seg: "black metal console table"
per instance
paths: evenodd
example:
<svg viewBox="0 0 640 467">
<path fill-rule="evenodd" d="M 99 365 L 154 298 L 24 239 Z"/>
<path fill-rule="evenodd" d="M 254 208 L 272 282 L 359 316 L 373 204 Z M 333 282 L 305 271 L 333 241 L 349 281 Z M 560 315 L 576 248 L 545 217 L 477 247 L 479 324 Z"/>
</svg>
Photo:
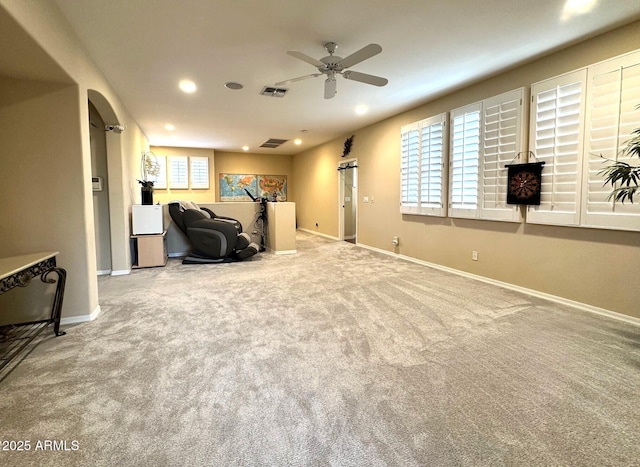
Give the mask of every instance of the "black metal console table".
<svg viewBox="0 0 640 467">
<path fill-rule="evenodd" d="M 16 365 L 9 366 L 11 362 L 16 362 L 18 357 L 50 324 L 54 324 L 54 335 L 59 336 L 66 334 L 60 330 L 61 312 L 66 279 L 66 271 L 56 266 L 56 256 L 59 252 L 41 252 L 5 258 L 0 258 L 0 295 L 16 287 L 27 287 L 32 279 L 39 276 L 43 283 L 57 283 L 50 317 L 42 320 L 0 326 L 0 382 Z M 51 276 L 52 272 L 57 275 L 57 280 Z"/>
</svg>

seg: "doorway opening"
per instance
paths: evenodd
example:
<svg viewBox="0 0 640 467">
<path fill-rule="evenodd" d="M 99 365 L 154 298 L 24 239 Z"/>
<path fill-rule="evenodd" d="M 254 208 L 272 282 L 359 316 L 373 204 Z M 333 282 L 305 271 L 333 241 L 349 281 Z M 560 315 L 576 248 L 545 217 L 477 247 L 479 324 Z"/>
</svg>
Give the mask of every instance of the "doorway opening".
<svg viewBox="0 0 640 467">
<path fill-rule="evenodd" d="M 338 168 L 339 174 L 339 198 L 340 222 L 339 220 L 340 239 L 352 243 L 357 243 L 357 201 L 358 197 L 357 192 L 358 179 L 357 166 L 357 159 L 349 159 L 341 162 Z"/>
<path fill-rule="evenodd" d="M 96 265 L 98 275 L 110 274 L 112 270 L 111 235 L 109 199 L 109 185 L 107 163 L 107 150 L 104 121 L 95 106 L 89 101 L 89 117 L 93 200 L 95 244 L 96 250 Z"/>
</svg>

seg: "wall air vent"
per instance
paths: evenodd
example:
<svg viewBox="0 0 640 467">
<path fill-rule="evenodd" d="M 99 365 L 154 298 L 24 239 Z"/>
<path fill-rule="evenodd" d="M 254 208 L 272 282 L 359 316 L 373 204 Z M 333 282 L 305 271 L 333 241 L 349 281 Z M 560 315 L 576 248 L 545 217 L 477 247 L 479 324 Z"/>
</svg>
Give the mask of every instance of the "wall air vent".
<svg viewBox="0 0 640 467">
<path fill-rule="evenodd" d="M 266 141 L 259 146 L 262 148 L 276 148 L 289 140 L 281 139 L 277 139 L 271 138 Z"/>
<path fill-rule="evenodd" d="M 270 97 L 284 97 L 285 95 L 288 91 L 288 89 L 284 88 L 273 87 L 269 86 L 265 86 L 260 93 L 262 95 Z"/>
</svg>

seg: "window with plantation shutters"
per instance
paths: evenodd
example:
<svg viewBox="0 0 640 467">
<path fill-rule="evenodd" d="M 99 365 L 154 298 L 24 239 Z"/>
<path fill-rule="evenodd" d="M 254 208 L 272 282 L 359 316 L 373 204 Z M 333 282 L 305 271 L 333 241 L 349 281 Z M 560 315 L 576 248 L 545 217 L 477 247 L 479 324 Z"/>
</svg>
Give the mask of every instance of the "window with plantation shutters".
<svg viewBox="0 0 640 467">
<path fill-rule="evenodd" d="M 602 169 L 617 160 L 638 166 L 640 160 L 630 157 L 624 150 L 634 130 L 640 127 L 640 57 L 640 50 L 632 53 L 601 62 L 580 70 L 532 85 L 532 102 L 530 124 L 530 146 L 538 160 L 545 162 L 542 177 L 541 206 L 528 206 L 526 222 L 534 223 L 640 231 L 640 204 L 614 202 L 610 195 L 614 187 L 604 184 Z"/>
<path fill-rule="evenodd" d="M 190 162 L 190 172 L 191 180 L 190 187 L 193 189 L 209 189 L 209 176 L 208 157 L 197 156 L 192 156 L 189 158 Z"/>
<path fill-rule="evenodd" d="M 186 189 L 189 187 L 188 182 L 188 160 L 187 156 L 168 156 L 169 182 L 170 189 Z"/>
<path fill-rule="evenodd" d="M 508 173 L 507 164 L 519 162 L 519 155 L 523 150 L 524 143 L 523 138 L 525 133 L 523 129 L 524 105 L 524 89 L 520 89 L 486 100 L 483 104 L 483 112 L 482 177 L 481 195 L 482 205 L 482 218 L 488 219 L 514 221 L 521 221 L 521 210 L 516 206 L 507 204 L 507 177 Z"/>
<path fill-rule="evenodd" d="M 545 162 L 542 173 L 541 205 L 528 207 L 526 222 L 533 223 L 568 225 L 579 225 L 581 183 L 580 174 L 582 150 L 584 107 L 584 92 L 586 81 L 586 70 L 581 70 L 532 85 L 532 100 L 530 124 L 530 147 L 538 161 Z"/>
<path fill-rule="evenodd" d="M 419 150 L 418 146 L 419 136 L 419 130 L 417 124 L 403 127 L 401 131 L 401 212 L 408 214 L 418 214 L 419 184 Z"/>
<path fill-rule="evenodd" d="M 445 192 L 444 185 L 445 179 L 446 113 L 401 127 L 401 213 L 406 214 L 415 214 L 441 216 L 446 216 L 446 205 L 443 198 Z"/>
<path fill-rule="evenodd" d="M 509 221 L 521 221 L 521 215 L 518 206 L 506 204 L 507 190 L 507 173 L 506 164 L 518 162 L 518 155 L 522 152 L 523 142 L 524 89 L 521 88 L 483 101 L 454 110 L 451 115 L 449 213 L 450 217 L 457 217 Z"/>
<path fill-rule="evenodd" d="M 624 150 L 634 130 L 640 127 L 640 55 L 639 51 L 594 65 L 588 69 L 588 87 L 585 135 L 585 156 L 583 164 L 583 200 L 581 222 L 583 226 L 632 230 L 640 230 L 640 203 L 616 202 L 610 196 L 613 188 L 610 184 L 604 185 L 601 170 L 615 161 L 620 161 L 635 165 L 640 164 L 640 159 L 630 157 Z"/>
<path fill-rule="evenodd" d="M 479 103 L 454 110 L 451 117 L 450 184 L 449 196 L 450 216 L 455 217 L 476 217 L 478 205 L 478 186 L 481 124 L 480 117 L 482 105 Z"/>
</svg>

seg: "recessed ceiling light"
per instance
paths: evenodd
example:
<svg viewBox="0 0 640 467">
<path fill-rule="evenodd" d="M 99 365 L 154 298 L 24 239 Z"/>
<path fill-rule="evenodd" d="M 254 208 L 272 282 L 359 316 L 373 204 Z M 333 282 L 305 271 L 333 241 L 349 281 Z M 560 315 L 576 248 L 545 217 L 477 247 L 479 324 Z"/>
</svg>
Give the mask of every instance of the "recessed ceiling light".
<svg viewBox="0 0 640 467">
<path fill-rule="evenodd" d="M 295 145 L 300 145 L 302 144 L 302 140 L 300 139 L 295 139 L 294 142 Z"/>
<path fill-rule="evenodd" d="M 173 124 L 169 123 L 168 123 L 164 125 L 164 128 L 169 131 L 173 131 L 175 130 L 175 126 Z"/>
<path fill-rule="evenodd" d="M 358 115 L 363 115 L 367 113 L 368 112 L 368 108 L 367 106 L 363 104 L 364 105 L 358 105 L 355 110 L 355 113 Z"/>
<path fill-rule="evenodd" d="M 566 0 L 561 17 L 562 21 L 566 21 L 572 18 L 572 17 L 588 13 L 595 7 L 597 0 Z"/>
<path fill-rule="evenodd" d="M 246 146 L 246 145 L 242 147 L 243 151 L 247 151 L 249 150 L 249 146 Z"/>
<path fill-rule="evenodd" d="M 193 93 L 195 92 L 197 88 L 194 82 L 186 79 L 179 82 L 179 87 L 183 92 L 188 93 Z"/>
<path fill-rule="evenodd" d="M 243 88 L 243 85 L 239 83 L 235 82 L 228 82 L 224 84 L 225 87 L 232 90 L 239 90 Z"/>
</svg>

